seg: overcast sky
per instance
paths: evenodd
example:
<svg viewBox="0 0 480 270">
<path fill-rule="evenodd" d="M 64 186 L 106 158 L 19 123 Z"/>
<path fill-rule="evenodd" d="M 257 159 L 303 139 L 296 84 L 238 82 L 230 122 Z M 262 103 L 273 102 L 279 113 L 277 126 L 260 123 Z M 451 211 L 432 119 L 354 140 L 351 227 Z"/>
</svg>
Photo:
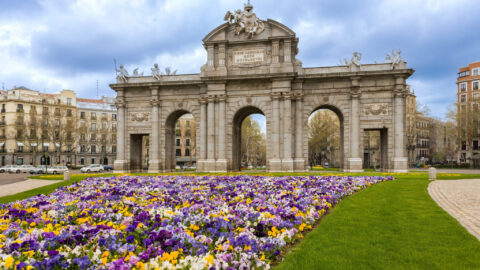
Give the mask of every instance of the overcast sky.
<svg viewBox="0 0 480 270">
<path fill-rule="evenodd" d="M 115 81 L 114 58 L 131 72 L 136 66 L 147 73 L 155 62 L 162 68 L 169 66 L 181 73 L 198 73 L 200 68 L 206 61 L 206 54 L 200 40 L 210 31 L 222 23 L 225 11 L 243 8 L 244 1 L 234 0 L 170 0 L 166 1 L 154 0 L 113 0 L 109 1 L 95 0 L 0 0 L 0 86 L 9 89 L 16 85 L 51 93 L 66 89 L 75 90 L 80 97 L 96 97 L 98 80 L 99 95 L 114 95 L 107 85 Z M 262 19 L 270 18 L 281 22 L 295 31 L 300 40 L 298 57 L 305 67 L 338 65 L 341 58 L 350 58 L 354 51 L 362 52 L 362 63 L 382 62 L 392 49 L 401 49 L 403 58 L 417 72 L 407 81 L 414 88 L 418 101 L 429 106 L 433 116 L 443 118 L 448 105 L 454 101 L 456 89 L 455 82 L 458 68 L 480 60 L 480 0 L 444 0 L 342 0 L 251 0 L 257 16 Z"/>
</svg>

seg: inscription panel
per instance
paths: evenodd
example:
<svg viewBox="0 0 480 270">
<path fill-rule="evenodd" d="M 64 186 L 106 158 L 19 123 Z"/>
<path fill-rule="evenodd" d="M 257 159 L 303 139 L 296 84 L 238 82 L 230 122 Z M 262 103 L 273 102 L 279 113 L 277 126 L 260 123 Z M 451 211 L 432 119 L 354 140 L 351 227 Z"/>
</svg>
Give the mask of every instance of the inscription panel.
<svg viewBox="0 0 480 270">
<path fill-rule="evenodd" d="M 240 65 L 245 64 L 254 64 L 261 63 L 265 61 L 265 51 L 262 49 L 247 49 L 243 50 L 238 50 L 233 52 L 233 56 L 234 64 Z"/>
</svg>

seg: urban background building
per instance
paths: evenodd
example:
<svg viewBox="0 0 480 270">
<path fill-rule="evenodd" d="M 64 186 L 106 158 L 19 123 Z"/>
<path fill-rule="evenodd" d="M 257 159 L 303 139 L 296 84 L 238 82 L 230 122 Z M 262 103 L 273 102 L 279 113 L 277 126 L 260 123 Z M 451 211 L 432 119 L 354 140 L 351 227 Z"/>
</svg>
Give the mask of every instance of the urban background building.
<svg viewBox="0 0 480 270">
<path fill-rule="evenodd" d="M 480 62 L 475 62 L 459 69 L 457 81 L 457 120 L 459 143 L 459 162 L 471 165 L 469 166 L 479 167 L 480 153 L 479 143 L 480 139 L 479 122 L 480 85 Z"/>
<path fill-rule="evenodd" d="M 22 87 L 15 87 L 10 90 L 0 92 L 1 111 L 0 116 L 0 165 L 19 164 L 32 164 L 67 165 L 73 167 L 87 165 L 92 163 L 113 164 L 116 150 L 116 110 L 113 98 L 103 97 L 99 99 L 85 99 L 77 98 L 75 92 L 71 90 L 64 90 L 56 94 L 48 94 Z"/>
</svg>

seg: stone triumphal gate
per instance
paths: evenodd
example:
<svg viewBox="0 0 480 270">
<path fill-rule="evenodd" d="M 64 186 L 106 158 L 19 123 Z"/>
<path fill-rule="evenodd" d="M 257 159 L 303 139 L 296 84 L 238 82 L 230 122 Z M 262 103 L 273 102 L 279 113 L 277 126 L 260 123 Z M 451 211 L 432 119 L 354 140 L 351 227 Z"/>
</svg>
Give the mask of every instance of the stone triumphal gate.
<svg viewBox="0 0 480 270">
<path fill-rule="evenodd" d="M 304 68 L 299 60 L 295 57 L 298 51 L 298 39 L 293 31 L 284 25 L 273 20 L 259 20 L 252 11 L 252 6 L 246 5 L 244 11 L 228 12 L 225 18 L 226 22 L 209 33 L 203 40 L 208 59 L 199 74 L 178 75 L 174 74 L 161 74 L 157 65 L 152 68 L 152 76 L 139 75 L 136 71 L 131 76 L 121 65 L 116 83 L 110 86 L 117 92 L 118 124 L 116 171 L 132 171 L 141 169 L 142 136 L 149 135 L 149 172 L 175 171 L 175 122 L 184 114 L 191 113 L 197 123 L 196 148 L 197 171 L 234 171 L 240 169 L 241 122 L 252 113 L 262 113 L 266 118 L 267 171 L 308 171 L 308 117 L 317 109 L 329 109 L 336 113 L 340 121 L 340 145 L 342 169 L 350 172 L 361 171 L 363 166 L 363 133 L 373 129 L 381 132 L 381 169 L 400 172 L 407 170 L 407 160 L 405 148 L 405 101 L 407 89 L 406 80 L 413 72 L 400 57 L 400 52 L 388 56 L 385 64 L 361 64 L 361 54 L 356 53 L 341 66 Z"/>
</svg>

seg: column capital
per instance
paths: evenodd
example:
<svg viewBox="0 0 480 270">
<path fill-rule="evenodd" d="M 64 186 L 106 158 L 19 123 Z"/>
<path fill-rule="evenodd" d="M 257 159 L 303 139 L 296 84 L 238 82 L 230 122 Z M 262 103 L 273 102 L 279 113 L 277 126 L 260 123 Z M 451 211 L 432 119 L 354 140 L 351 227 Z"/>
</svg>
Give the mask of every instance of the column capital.
<svg viewBox="0 0 480 270">
<path fill-rule="evenodd" d="M 297 101 L 302 101 L 304 96 L 304 94 L 302 93 L 294 93 L 292 99 L 296 100 Z"/>
<path fill-rule="evenodd" d="M 351 98 L 354 99 L 354 98 L 357 99 L 361 96 L 361 91 L 359 87 L 352 87 L 351 90 Z"/>
<path fill-rule="evenodd" d="M 216 99 L 217 98 L 213 95 L 210 95 L 206 97 L 206 98 L 209 104 L 210 103 L 214 103 Z"/>
<path fill-rule="evenodd" d="M 274 100 L 280 100 L 281 98 L 281 93 L 277 92 L 273 92 L 275 93 L 271 93 L 271 99 Z"/>
<path fill-rule="evenodd" d="M 125 108 L 126 106 L 126 104 L 124 100 L 122 99 L 124 98 L 121 98 L 117 97 L 115 101 L 115 104 L 117 108 Z"/>
<path fill-rule="evenodd" d="M 152 98 L 150 101 L 150 105 L 151 103 L 152 107 L 156 107 L 160 105 L 161 101 L 156 98 Z"/>
<path fill-rule="evenodd" d="M 291 100 L 292 98 L 292 97 L 291 93 L 282 93 L 282 96 L 284 100 Z"/>
<path fill-rule="evenodd" d="M 201 105 L 203 105 L 208 103 L 208 101 L 207 97 L 202 97 L 198 99 L 198 100 Z"/>
<path fill-rule="evenodd" d="M 225 95 L 221 94 L 223 95 L 218 95 L 216 100 L 219 102 L 222 102 L 226 101 L 226 95 Z"/>
</svg>

